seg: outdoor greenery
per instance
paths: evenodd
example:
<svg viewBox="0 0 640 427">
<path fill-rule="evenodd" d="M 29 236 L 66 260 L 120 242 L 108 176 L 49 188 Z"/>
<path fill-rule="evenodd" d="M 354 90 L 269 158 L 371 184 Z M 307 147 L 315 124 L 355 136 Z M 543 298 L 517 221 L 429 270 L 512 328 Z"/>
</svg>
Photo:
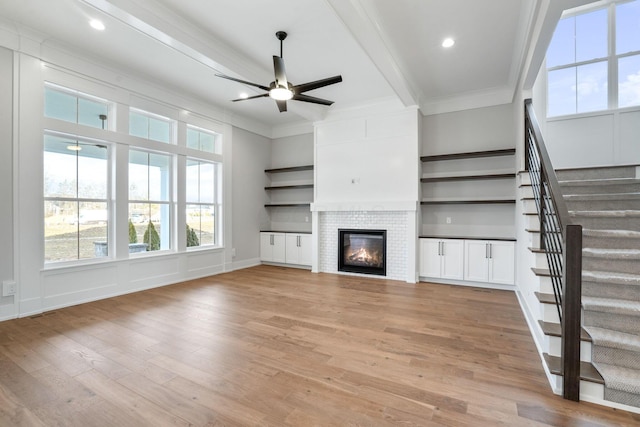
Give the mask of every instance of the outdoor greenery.
<svg viewBox="0 0 640 427">
<path fill-rule="evenodd" d="M 187 224 L 186 226 L 187 246 L 188 247 L 200 246 L 200 242 L 197 235 L 196 231 Z"/>
<path fill-rule="evenodd" d="M 147 244 L 147 251 L 155 251 L 160 249 L 160 237 L 152 221 L 149 221 L 148 225 L 143 237 L 143 242 Z"/>
<path fill-rule="evenodd" d="M 137 232 L 135 227 L 131 220 L 130 219 L 128 224 L 129 230 L 129 242 L 130 244 L 134 243 L 138 243 L 138 241 Z"/>
</svg>

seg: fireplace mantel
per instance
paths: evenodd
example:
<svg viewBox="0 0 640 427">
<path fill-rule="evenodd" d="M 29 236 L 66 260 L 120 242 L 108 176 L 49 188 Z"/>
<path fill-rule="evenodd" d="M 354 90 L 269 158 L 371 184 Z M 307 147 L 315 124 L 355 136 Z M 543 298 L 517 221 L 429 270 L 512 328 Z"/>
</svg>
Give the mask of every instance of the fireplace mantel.
<svg viewBox="0 0 640 427">
<path fill-rule="evenodd" d="M 416 212 L 418 207 L 418 201 L 372 201 L 370 202 L 359 202 L 355 203 L 343 202 L 316 202 L 311 204 L 311 212 L 346 212 L 377 211 L 382 212 L 386 211 L 407 212 Z"/>
</svg>

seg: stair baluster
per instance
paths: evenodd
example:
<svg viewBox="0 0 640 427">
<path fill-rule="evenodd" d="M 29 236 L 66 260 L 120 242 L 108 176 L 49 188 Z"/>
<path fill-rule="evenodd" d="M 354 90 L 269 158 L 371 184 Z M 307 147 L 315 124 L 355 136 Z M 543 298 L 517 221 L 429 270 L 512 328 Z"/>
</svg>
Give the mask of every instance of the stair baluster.
<svg viewBox="0 0 640 427">
<path fill-rule="evenodd" d="M 531 99 L 526 99 L 525 104 L 525 169 L 529 171 L 536 206 L 540 221 L 540 247 L 545 250 L 550 271 L 556 305 L 561 325 L 562 339 L 561 351 L 563 383 L 563 398 L 579 402 L 580 396 L 580 355 L 581 309 L 582 243 L 582 226 L 572 223 L 543 139 L 533 108 Z"/>
</svg>

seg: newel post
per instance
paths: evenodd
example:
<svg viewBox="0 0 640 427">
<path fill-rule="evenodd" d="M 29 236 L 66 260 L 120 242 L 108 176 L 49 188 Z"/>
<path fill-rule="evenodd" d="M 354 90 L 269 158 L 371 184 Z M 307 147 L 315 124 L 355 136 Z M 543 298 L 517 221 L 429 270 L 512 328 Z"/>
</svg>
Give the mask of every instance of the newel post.
<svg viewBox="0 0 640 427">
<path fill-rule="evenodd" d="M 580 401 L 580 347 L 581 325 L 581 291 L 582 259 L 582 225 L 568 225 L 566 229 L 563 290 L 562 311 L 562 345 L 563 396 L 566 400 Z"/>
</svg>

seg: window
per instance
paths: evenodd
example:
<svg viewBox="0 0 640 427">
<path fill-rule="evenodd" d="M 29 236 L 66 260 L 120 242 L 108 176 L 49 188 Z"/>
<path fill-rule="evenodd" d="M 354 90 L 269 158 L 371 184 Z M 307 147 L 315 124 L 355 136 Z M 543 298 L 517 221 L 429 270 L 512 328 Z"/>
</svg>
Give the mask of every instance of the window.
<svg viewBox="0 0 640 427">
<path fill-rule="evenodd" d="M 135 150 L 130 150 L 129 155 L 129 219 L 135 230 L 135 236 L 130 232 L 129 243 L 145 243 L 147 251 L 167 250 L 171 248 L 171 161 L 170 155 Z"/>
<path fill-rule="evenodd" d="M 45 101 L 44 110 L 45 116 L 56 119 L 92 127 L 104 129 L 107 124 L 107 118 L 109 107 L 109 103 L 98 98 L 89 95 L 63 88 L 49 85 L 45 87 Z"/>
<path fill-rule="evenodd" d="M 140 252 L 160 255 L 165 251 L 196 247 L 215 250 L 221 245 L 222 151 L 223 134 L 184 123 L 186 132 L 179 135 L 176 121 L 150 112 L 129 108 L 129 136 L 116 133 L 115 103 L 51 83 L 43 85 L 45 126 L 43 133 L 43 196 L 41 200 L 43 212 L 44 263 L 49 266 L 55 263 L 76 264 L 99 260 L 133 257 Z M 181 237 L 186 227 L 186 243 L 176 241 L 176 230 Z M 198 117 L 198 123 L 210 123 L 214 129 L 220 125 Z M 102 128 L 99 141 L 93 128 Z M 111 114 L 113 118 L 108 128 L 106 114 Z M 176 223 L 184 211 L 186 221 Z M 98 95 L 105 89 L 95 85 Z M 67 122 L 83 125 L 70 128 Z M 125 240 L 128 244 L 128 253 L 115 252 L 126 250 Z M 187 184 L 176 188 L 176 182 Z M 118 206 L 126 206 L 123 212 Z"/>
<path fill-rule="evenodd" d="M 149 113 L 139 110 L 131 109 L 129 117 L 129 133 L 130 135 L 160 142 L 169 143 L 173 142 L 172 133 L 172 121 L 167 118 Z"/>
<path fill-rule="evenodd" d="M 547 113 L 548 117 L 575 114 L 640 105 L 640 40 L 638 26 L 640 19 L 640 0 L 624 2 L 613 2 L 606 7 L 563 18 L 559 22 L 547 52 L 548 102 Z"/>
<path fill-rule="evenodd" d="M 44 230 L 45 262 L 68 261 L 108 256 L 109 216 L 108 145 L 89 142 L 73 136 L 45 134 L 43 163 L 44 169 Z"/>
<path fill-rule="evenodd" d="M 188 148 L 194 149 L 211 153 L 220 154 L 220 139 L 218 134 L 203 130 L 192 126 L 187 126 L 187 139 L 186 144 Z"/>
<path fill-rule="evenodd" d="M 187 159 L 186 176 L 186 211 L 187 233 L 187 247 L 211 245 L 216 245 L 216 216 L 217 208 L 217 176 L 218 164 L 191 159 Z"/>
</svg>

